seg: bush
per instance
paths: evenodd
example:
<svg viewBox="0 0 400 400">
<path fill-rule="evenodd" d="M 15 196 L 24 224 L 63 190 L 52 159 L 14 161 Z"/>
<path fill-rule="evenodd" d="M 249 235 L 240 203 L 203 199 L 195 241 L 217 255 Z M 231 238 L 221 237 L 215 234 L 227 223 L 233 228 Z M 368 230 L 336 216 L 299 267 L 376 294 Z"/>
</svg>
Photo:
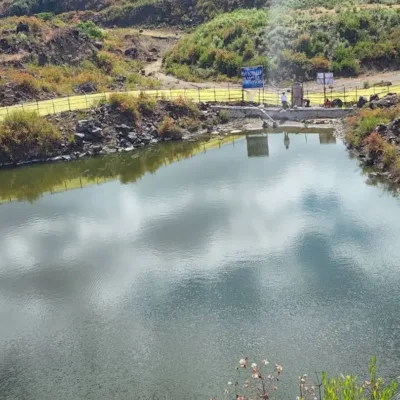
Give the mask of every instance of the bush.
<svg viewBox="0 0 400 400">
<path fill-rule="evenodd" d="M 364 140 L 364 144 L 366 148 L 369 153 L 382 153 L 386 142 L 385 141 L 379 133 L 375 132 L 374 132 L 367 136 Z"/>
<path fill-rule="evenodd" d="M 49 156 L 58 148 L 61 142 L 61 136 L 56 127 L 46 120 L 40 117 L 34 112 L 17 111 L 6 117 L 0 125 L 0 158 L 5 158 L 14 161 L 24 160 Z"/>
<path fill-rule="evenodd" d="M 181 96 L 173 100 L 171 104 L 171 112 L 178 118 L 186 116 L 188 117 L 195 118 L 199 118 L 200 116 L 200 111 L 197 105 L 193 101 Z"/>
<path fill-rule="evenodd" d="M 390 166 L 394 165 L 398 158 L 397 149 L 395 145 L 387 143 L 385 143 L 383 147 L 383 150 L 382 161 L 386 167 L 390 167 Z"/>
<path fill-rule="evenodd" d="M 105 35 L 104 31 L 93 22 L 92 21 L 89 21 L 85 22 L 80 22 L 77 26 L 78 29 L 87 34 L 87 36 L 93 39 L 98 39 L 103 40 L 105 36 Z"/>
<path fill-rule="evenodd" d="M 156 106 L 156 100 L 152 98 L 144 93 L 140 93 L 139 97 L 135 97 L 130 95 L 124 94 L 112 94 L 108 101 L 111 106 L 115 108 L 118 108 L 127 116 L 139 127 L 141 126 L 141 114 L 147 115 L 151 114 Z"/>
<path fill-rule="evenodd" d="M 161 122 L 158 127 L 158 133 L 160 137 L 167 138 L 178 139 L 182 138 L 182 131 L 181 129 L 175 122 L 171 117 L 166 116 Z"/>
</svg>

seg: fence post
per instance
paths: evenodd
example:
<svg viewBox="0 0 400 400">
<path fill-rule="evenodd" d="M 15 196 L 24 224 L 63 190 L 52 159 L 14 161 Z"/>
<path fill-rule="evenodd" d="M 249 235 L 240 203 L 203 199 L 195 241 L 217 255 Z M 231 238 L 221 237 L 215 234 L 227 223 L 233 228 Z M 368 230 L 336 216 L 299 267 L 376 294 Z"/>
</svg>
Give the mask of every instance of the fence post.
<svg viewBox="0 0 400 400">
<path fill-rule="evenodd" d="M 387 87 L 387 92 L 389 93 L 390 92 L 389 87 L 388 85 Z"/>
<path fill-rule="evenodd" d="M 344 86 L 344 103 L 346 103 L 346 90 Z"/>
<path fill-rule="evenodd" d="M 244 90 L 242 86 L 242 102 L 244 102 Z"/>
<path fill-rule="evenodd" d="M 40 115 L 39 106 L 39 102 L 37 99 L 36 103 L 38 115 Z"/>
<path fill-rule="evenodd" d="M 214 85 L 214 101 L 217 102 L 216 93 L 216 89 Z"/>
<path fill-rule="evenodd" d="M 186 99 L 187 98 L 186 93 L 186 88 L 184 88 L 184 98 Z"/>
<path fill-rule="evenodd" d="M 228 101 L 230 102 L 231 101 L 230 92 L 230 85 L 228 82 Z"/>
<path fill-rule="evenodd" d="M 55 106 L 54 101 L 54 99 L 52 99 L 52 102 L 54 114 L 56 114 Z"/>
<path fill-rule="evenodd" d="M 199 104 L 201 101 L 201 92 L 199 87 L 198 89 L 198 98 Z"/>
<path fill-rule="evenodd" d="M 7 114 L 9 117 L 9 109 L 10 108 L 6 107 Z"/>
<path fill-rule="evenodd" d="M 358 92 L 357 88 L 358 90 L 357 86 L 355 90 L 356 96 L 355 95 L 356 99 L 356 103 L 358 100 L 358 93 L 356 92 Z"/>
<path fill-rule="evenodd" d="M 68 99 L 69 111 L 71 111 L 70 95 L 68 95 Z"/>
<path fill-rule="evenodd" d="M 85 95 L 86 108 L 89 108 L 88 105 L 87 95 L 85 94 Z"/>
<path fill-rule="evenodd" d="M 331 102 L 333 99 L 333 90 L 331 87 Z"/>
<path fill-rule="evenodd" d="M 172 88 L 170 88 L 170 98 L 171 102 L 173 99 L 172 92 Z"/>
</svg>

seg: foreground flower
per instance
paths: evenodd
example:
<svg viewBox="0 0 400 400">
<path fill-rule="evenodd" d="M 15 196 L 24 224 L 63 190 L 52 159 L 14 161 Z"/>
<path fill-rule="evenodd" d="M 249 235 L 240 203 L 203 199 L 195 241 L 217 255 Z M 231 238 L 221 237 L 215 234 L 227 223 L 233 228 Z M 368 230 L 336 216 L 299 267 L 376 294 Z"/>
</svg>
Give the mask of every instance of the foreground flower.
<svg viewBox="0 0 400 400">
<path fill-rule="evenodd" d="M 246 368 L 247 364 L 247 357 L 243 358 L 239 361 L 239 363 L 241 368 Z"/>
<path fill-rule="evenodd" d="M 232 384 L 233 383 L 229 381 L 228 384 L 228 386 L 231 386 Z"/>
<path fill-rule="evenodd" d="M 251 368 L 255 369 L 256 367 L 257 369 L 257 364 L 256 363 L 252 363 L 251 366 Z"/>
<path fill-rule="evenodd" d="M 269 361 L 265 359 L 264 361 L 263 359 L 263 363 L 264 365 L 268 365 L 269 363 Z"/>
<path fill-rule="evenodd" d="M 283 370 L 283 369 L 281 365 L 277 364 L 275 366 L 275 370 L 279 375 Z"/>
</svg>

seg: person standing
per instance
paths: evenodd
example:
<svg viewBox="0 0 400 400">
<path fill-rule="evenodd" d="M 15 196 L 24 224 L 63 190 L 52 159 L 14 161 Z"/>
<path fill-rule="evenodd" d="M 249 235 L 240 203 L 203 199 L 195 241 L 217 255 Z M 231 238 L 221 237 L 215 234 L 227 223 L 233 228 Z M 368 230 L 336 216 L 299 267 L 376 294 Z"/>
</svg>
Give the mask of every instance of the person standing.
<svg viewBox="0 0 400 400">
<path fill-rule="evenodd" d="M 284 110 L 288 109 L 288 100 L 285 92 L 283 92 L 281 98 L 281 100 L 282 106 Z"/>
</svg>

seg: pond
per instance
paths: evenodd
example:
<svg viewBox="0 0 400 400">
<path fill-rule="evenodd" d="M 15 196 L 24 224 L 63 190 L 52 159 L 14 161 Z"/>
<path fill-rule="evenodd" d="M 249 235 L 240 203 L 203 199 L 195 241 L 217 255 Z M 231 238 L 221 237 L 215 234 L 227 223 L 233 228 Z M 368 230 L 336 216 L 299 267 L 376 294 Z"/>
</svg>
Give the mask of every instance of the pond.
<svg viewBox="0 0 400 400">
<path fill-rule="evenodd" d="M 83 160 L 74 163 L 41 165 L 0 171 L 0 399 L 76 400 L 81 399 L 199 399 L 220 398 L 228 381 L 235 380 L 238 360 L 247 355 L 251 361 L 267 359 L 284 367 L 279 398 L 295 398 L 297 375 L 322 371 L 366 374 L 370 357 L 377 355 L 379 372 L 385 376 L 400 376 L 400 245 L 400 224 L 399 201 L 381 186 L 368 185 L 356 159 L 350 159 L 342 143 L 329 134 L 272 134 L 249 137 L 230 137 L 218 140 L 161 145 L 135 153 Z"/>
</svg>

